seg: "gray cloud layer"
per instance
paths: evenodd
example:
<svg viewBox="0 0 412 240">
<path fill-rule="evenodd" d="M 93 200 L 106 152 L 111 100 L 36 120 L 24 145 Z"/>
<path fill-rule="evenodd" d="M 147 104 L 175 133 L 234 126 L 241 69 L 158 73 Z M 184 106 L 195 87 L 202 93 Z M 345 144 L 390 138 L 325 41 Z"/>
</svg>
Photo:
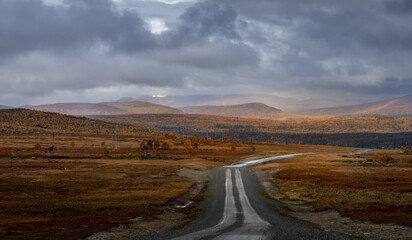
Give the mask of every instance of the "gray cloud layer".
<svg viewBox="0 0 412 240">
<path fill-rule="evenodd" d="M 0 104 L 8 104 L 28 102 L 61 91 L 75 91 L 134 86 L 173 89 L 180 93 L 214 90 L 223 87 L 235 92 L 244 89 L 260 91 L 264 88 L 268 93 L 292 95 L 298 93 L 306 96 L 328 93 L 357 93 L 360 99 L 382 98 L 412 93 L 412 68 L 410 62 L 412 54 L 412 5 L 410 0 L 351 0 L 341 1 L 319 0 L 314 1 L 228 0 L 209 0 L 191 4 L 168 5 L 157 2 L 139 2 L 124 0 L 120 6 L 109 0 L 67 0 L 64 4 L 48 5 L 40 0 L 1 0 L 0 5 L 0 78 Z M 164 17 L 169 30 L 154 35 L 145 18 Z M 135 95 L 148 94 L 140 92 Z M 170 19 L 174 13 L 176 18 Z"/>
<path fill-rule="evenodd" d="M 115 49 L 128 50 L 133 50 L 146 49 L 152 47 L 152 38 L 144 23 L 137 14 L 125 11 L 121 12 L 116 11 L 113 3 L 105 0 L 73 0 L 67 1 L 68 6 L 47 6 L 40 0 L 2 0 L 0 3 L 0 32 L 1 36 L 0 51 L 1 56 L 21 53 L 26 51 L 41 50 L 51 50 L 58 51 L 80 46 L 89 46 L 99 42 L 106 43 Z"/>
<path fill-rule="evenodd" d="M 223 2 L 235 6 L 240 15 L 259 24 L 267 24 L 268 29 L 272 28 L 280 32 L 266 38 L 268 42 L 264 42 L 259 48 L 269 45 L 276 46 L 268 49 L 273 51 L 271 56 L 275 56 L 272 60 L 273 66 L 280 67 L 272 74 L 283 79 L 288 79 L 286 88 L 299 87 L 318 93 L 329 92 L 356 92 L 370 96 L 377 95 L 396 95 L 410 94 L 412 90 L 412 71 L 410 60 L 412 53 L 412 14 L 411 1 L 404 0 L 364 1 L 263 1 L 258 1 L 262 4 L 252 4 L 248 1 L 228 1 Z M 280 83 L 276 78 L 270 81 L 274 86 L 286 84 Z"/>
<path fill-rule="evenodd" d="M 47 6 L 40 0 L 2 0 L 0 4 L 0 36 L 2 40 L 0 44 L 0 56 L 4 56 L 36 50 L 65 50 L 80 46 L 91 46 L 97 43 L 107 44 L 112 50 L 131 51 L 148 50 L 165 46 L 172 48 L 207 40 L 207 37 L 214 35 L 221 35 L 228 38 L 236 38 L 235 26 L 236 12 L 231 8 L 209 3 L 200 3 L 187 9 L 185 13 L 180 17 L 181 23 L 177 30 L 166 33 L 160 36 L 155 36 L 149 31 L 149 27 L 139 16 L 136 12 L 126 10 L 120 11 L 116 8 L 114 3 L 108 0 L 73 0 L 67 1 L 65 6 Z"/>
</svg>

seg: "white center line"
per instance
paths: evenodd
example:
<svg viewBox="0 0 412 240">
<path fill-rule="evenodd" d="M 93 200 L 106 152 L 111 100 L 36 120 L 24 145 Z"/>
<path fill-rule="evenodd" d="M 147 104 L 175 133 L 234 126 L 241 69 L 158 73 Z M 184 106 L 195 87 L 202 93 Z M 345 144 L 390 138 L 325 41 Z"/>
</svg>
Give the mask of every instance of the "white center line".
<svg viewBox="0 0 412 240">
<path fill-rule="evenodd" d="M 215 234 L 215 233 L 228 227 L 236 222 L 236 216 L 238 212 L 237 207 L 236 209 L 235 201 L 233 193 L 233 187 L 231 171 L 230 169 L 226 169 L 225 174 L 225 191 L 226 189 L 225 196 L 225 203 L 223 212 L 223 216 L 218 224 L 210 228 L 205 229 L 200 231 L 191 233 L 183 236 L 172 239 L 173 240 L 192 240 L 199 239 L 206 236 Z"/>
<path fill-rule="evenodd" d="M 259 240 L 268 239 L 266 232 L 270 226 L 270 223 L 261 218 L 251 205 L 248 197 L 246 193 L 239 169 L 235 169 L 235 174 L 236 184 L 239 194 L 239 198 L 242 208 L 242 212 L 244 217 L 244 221 L 241 227 L 220 236 L 214 239 L 221 239 L 248 240 Z"/>
</svg>

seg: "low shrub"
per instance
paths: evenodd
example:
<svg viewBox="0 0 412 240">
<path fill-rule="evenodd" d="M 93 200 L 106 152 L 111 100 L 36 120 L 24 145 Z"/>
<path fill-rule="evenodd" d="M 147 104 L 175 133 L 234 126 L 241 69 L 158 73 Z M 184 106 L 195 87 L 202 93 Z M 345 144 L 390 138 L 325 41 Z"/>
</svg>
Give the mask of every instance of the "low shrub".
<svg viewBox="0 0 412 240">
<path fill-rule="evenodd" d="M 393 163 L 397 162 L 394 158 L 386 154 L 382 154 L 382 155 L 377 154 L 373 156 L 372 160 L 375 162 L 386 164 L 389 163 Z"/>
</svg>

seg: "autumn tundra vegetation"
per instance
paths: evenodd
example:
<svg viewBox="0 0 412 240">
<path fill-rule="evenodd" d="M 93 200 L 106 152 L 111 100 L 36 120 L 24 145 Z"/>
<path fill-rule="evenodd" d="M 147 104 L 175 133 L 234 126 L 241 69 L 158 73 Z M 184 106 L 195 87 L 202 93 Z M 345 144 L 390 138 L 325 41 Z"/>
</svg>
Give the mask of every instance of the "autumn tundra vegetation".
<svg viewBox="0 0 412 240">
<path fill-rule="evenodd" d="M 139 126 L 29 110 L 14 109 L 0 111 L 0 201 L 3 206 L 0 210 L 0 239 L 78 239 L 121 224 L 126 224 L 135 217 L 150 216 L 152 220 L 169 213 L 170 209 L 185 216 L 185 221 L 198 212 L 207 193 L 207 185 L 193 198 L 194 202 L 187 208 L 173 208 L 177 200 L 189 192 L 197 183 L 191 178 L 181 173 L 181 169 L 190 169 L 199 173 L 242 160 L 262 156 L 309 152 L 327 152 L 332 154 L 308 156 L 282 163 L 272 163 L 258 167 L 271 174 L 273 183 L 288 200 L 301 200 L 309 202 L 318 210 L 335 209 L 343 215 L 356 219 L 395 223 L 411 226 L 409 215 L 411 210 L 412 156 L 408 147 L 375 151 L 367 154 L 351 154 L 356 148 L 284 143 L 271 141 L 259 142 L 253 139 L 241 141 L 235 136 L 226 136 L 216 139 L 176 134 Z"/>
<path fill-rule="evenodd" d="M 334 209 L 344 216 L 348 216 L 360 220 L 370 220 L 377 223 L 395 223 L 412 226 L 410 215 L 412 208 L 412 195 L 411 191 L 412 181 L 412 155 L 408 149 L 377 150 L 371 153 L 361 154 L 336 154 L 304 156 L 292 161 L 286 161 L 282 163 L 272 163 L 257 167 L 271 173 L 276 172 L 276 177 L 271 179 L 287 200 L 309 202 L 318 211 Z"/>
</svg>

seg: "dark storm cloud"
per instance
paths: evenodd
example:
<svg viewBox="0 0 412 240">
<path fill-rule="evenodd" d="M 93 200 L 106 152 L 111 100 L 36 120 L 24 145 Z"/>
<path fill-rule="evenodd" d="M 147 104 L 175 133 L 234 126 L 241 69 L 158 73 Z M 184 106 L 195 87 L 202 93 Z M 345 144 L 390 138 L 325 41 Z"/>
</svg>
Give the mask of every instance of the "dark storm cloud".
<svg viewBox="0 0 412 240">
<path fill-rule="evenodd" d="M 368 48 L 376 42 L 378 47 L 385 45 L 389 48 L 397 49 L 403 47 L 407 49 L 411 49 L 412 43 L 412 30 L 411 26 L 412 22 L 412 14 L 412 1 L 408 0 L 367 0 L 363 1 L 353 0 L 338 1 L 322 0 L 312 1 L 300 0 L 292 1 L 282 0 L 278 1 L 264 0 L 253 1 L 241 0 L 215 0 L 215 2 L 223 2 L 234 7 L 245 17 L 259 21 L 273 24 L 285 28 L 289 31 L 297 36 L 320 41 L 324 44 L 335 47 L 336 51 L 343 50 L 353 49 L 357 47 L 364 47 Z M 379 49 L 384 51 L 387 49 Z"/>
<path fill-rule="evenodd" d="M 188 8 L 179 18 L 179 22 L 176 28 L 163 34 L 158 36 L 159 42 L 158 40 L 159 45 L 165 48 L 177 48 L 206 43 L 210 41 L 209 37 L 215 36 L 227 39 L 234 39 L 238 37 L 235 26 L 237 15 L 233 8 L 227 6 L 223 6 L 213 3 L 198 3 L 193 6 Z"/>
<path fill-rule="evenodd" d="M 396 13 L 400 13 L 405 14 L 412 13 L 412 1 L 408 0 L 391 0 L 385 2 L 385 7 L 391 12 Z"/>
<path fill-rule="evenodd" d="M 120 12 L 116 10 L 114 4 L 107 0 L 74 0 L 66 1 L 67 6 L 50 6 L 46 5 L 40 0 L 2 0 L 0 3 L 0 56 L 11 55 L 27 51 L 40 50 L 67 50 L 74 47 L 92 45 L 100 41 L 109 45 L 114 48 L 126 51 L 133 50 L 146 49 L 152 47 L 153 43 L 152 37 L 145 24 L 136 13 L 125 11 Z"/>
<path fill-rule="evenodd" d="M 195 44 L 206 41 L 209 36 L 217 35 L 229 38 L 236 37 L 235 25 L 236 12 L 231 8 L 209 3 L 200 3 L 187 9 L 180 17 L 181 22 L 177 30 L 165 33 L 161 36 L 154 35 L 149 31 L 149 27 L 139 16 L 135 11 L 121 10 L 116 9 L 114 3 L 108 0 L 67 0 L 65 5 L 52 6 L 46 5 L 40 0 L 1 0 L 0 5 L 0 57 L 35 50 L 66 50 L 81 46 L 91 46 L 100 42 L 107 45 L 115 51 L 122 51 L 131 52 L 151 49 L 163 46 L 170 48 L 178 47 L 184 44 Z"/>
<path fill-rule="evenodd" d="M 235 23 L 237 15 L 234 9 L 228 6 L 222 6 L 217 4 L 203 3 L 199 3 L 194 6 L 189 8 L 180 18 L 183 24 L 179 28 L 178 33 L 179 37 L 184 39 L 188 42 L 209 36 L 214 34 L 218 34 L 223 36 L 229 39 L 238 37 L 235 28 Z"/>
<path fill-rule="evenodd" d="M 256 66 L 259 62 L 258 51 L 240 42 L 236 27 L 237 15 L 235 10 L 228 6 L 209 2 L 192 4 L 189 8 L 182 10 L 183 14 L 176 16 L 175 27 L 160 34 L 152 34 L 149 26 L 134 8 L 121 8 L 109 0 L 68 0 L 62 5 L 48 5 L 39 0 L 2 0 L 0 4 L 0 77 L 2 98 L 13 99 L 8 95 L 29 97 L 42 96 L 58 91 L 79 92 L 86 89 L 108 88 L 125 85 L 138 86 L 186 88 L 188 86 L 199 86 L 224 85 L 227 78 L 225 67 L 234 71 L 238 68 Z M 231 82 L 236 81 L 236 77 L 231 76 Z"/>
<path fill-rule="evenodd" d="M 240 19 L 246 19 L 258 26 L 265 25 L 267 30 L 280 32 L 266 37 L 270 43 L 263 42 L 260 47 L 272 52 L 272 63 L 278 70 L 273 84 L 288 85 L 293 82 L 296 86 L 303 85 L 309 90 L 319 91 L 318 86 L 343 86 L 344 90 L 360 85 L 366 86 L 357 90 L 370 94 L 368 87 L 374 91 L 387 88 L 392 92 L 406 92 L 401 88 L 410 90 L 412 71 L 410 61 L 412 50 L 412 0 L 367 0 L 363 1 L 353 0 L 338 1 L 322 0 L 311 1 L 301 0 L 292 1 L 284 0 L 275 1 L 267 0 L 252 1 L 242 0 L 210 0 L 216 2 L 228 4 L 237 10 Z M 404 81 L 398 81 L 399 87 L 387 87 L 391 76 Z M 283 79 L 287 79 L 288 83 L 280 83 Z M 259 45 L 251 36 L 251 41 Z M 333 88 L 325 88 L 329 91 Z"/>
</svg>

